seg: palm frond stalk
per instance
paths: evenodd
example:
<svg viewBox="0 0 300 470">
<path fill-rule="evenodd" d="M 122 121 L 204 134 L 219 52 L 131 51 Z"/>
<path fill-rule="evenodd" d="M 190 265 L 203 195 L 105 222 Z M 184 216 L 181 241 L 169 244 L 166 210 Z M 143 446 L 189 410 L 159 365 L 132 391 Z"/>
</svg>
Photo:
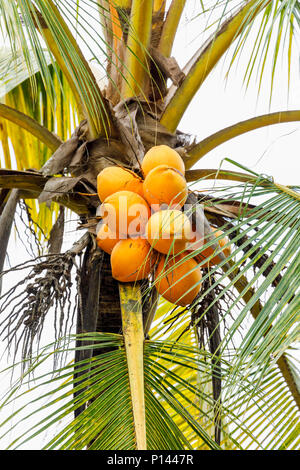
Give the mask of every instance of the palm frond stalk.
<svg viewBox="0 0 300 470">
<path fill-rule="evenodd" d="M 134 422 L 137 450 L 146 450 L 146 423 L 144 389 L 144 365 L 143 361 L 144 351 L 144 334 L 143 321 L 142 298 L 139 286 L 128 286 L 120 284 L 120 299 L 122 315 L 122 325 L 127 358 L 129 379 L 131 394 Z"/>
<path fill-rule="evenodd" d="M 160 121 L 166 128 L 173 132 L 175 131 L 188 105 L 206 78 L 214 67 L 232 44 L 239 34 L 241 34 L 248 23 L 253 21 L 258 14 L 268 5 L 269 0 L 264 0 L 260 1 L 254 0 L 250 0 L 245 4 L 230 18 L 220 25 L 217 30 L 197 52 L 191 60 L 186 65 L 183 70 L 185 74 L 185 79 L 179 88 L 173 87 L 166 98 L 162 115 Z"/>
<path fill-rule="evenodd" d="M 0 104 L 0 116 L 5 119 L 15 124 L 29 132 L 47 146 L 52 152 L 56 150 L 62 143 L 60 139 L 46 128 L 30 117 L 24 114 L 19 111 L 8 106 L 4 104 Z"/>
</svg>

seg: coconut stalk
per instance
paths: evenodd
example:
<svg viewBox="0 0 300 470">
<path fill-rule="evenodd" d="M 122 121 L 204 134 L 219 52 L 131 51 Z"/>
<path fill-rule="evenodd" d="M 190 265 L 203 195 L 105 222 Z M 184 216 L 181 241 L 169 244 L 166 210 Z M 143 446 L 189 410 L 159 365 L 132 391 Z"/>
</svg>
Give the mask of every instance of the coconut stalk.
<svg viewBox="0 0 300 470">
<path fill-rule="evenodd" d="M 120 282 L 119 286 L 123 331 L 128 366 L 129 380 L 132 404 L 135 433 L 137 450 L 146 450 L 146 426 L 145 409 L 144 386 L 144 368 L 143 359 L 144 337 L 143 321 L 142 302 L 140 288 L 138 284 L 121 284 Z"/>
</svg>

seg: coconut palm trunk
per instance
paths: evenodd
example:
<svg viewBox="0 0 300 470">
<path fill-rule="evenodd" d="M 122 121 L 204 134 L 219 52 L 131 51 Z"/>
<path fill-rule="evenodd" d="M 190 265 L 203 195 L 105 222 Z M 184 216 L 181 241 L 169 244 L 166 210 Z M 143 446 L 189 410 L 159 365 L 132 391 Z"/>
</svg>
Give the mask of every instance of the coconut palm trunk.
<svg viewBox="0 0 300 470">
<path fill-rule="evenodd" d="M 240 165 L 233 170 L 193 168 L 206 154 L 230 139 L 259 128 L 300 120 L 300 110 L 284 110 L 250 118 L 223 129 L 199 142 L 180 130 L 181 119 L 198 90 L 227 53 L 231 52 L 234 60 L 247 41 L 247 30 L 260 23 L 259 35 L 269 41 L 266 25 L 281 24 L 276 43 L 275 67 L 284 24 L 289 35 L 288 62 L 298 11 L 297 5 L 285 1 L 285 8 L 270 0 L 249 0 L 218 19 L 212 34 L 182 68 L 171 54 L 175 38 L 187 1 L 143 0 L 105 0 L 90 3 L 88 12 L 64 1 L 57 5 L 51 0 L 9 0 L 10 10 L 0 0 L 0 13 L 10 41 L 4 64 L 13 59 L 16 72 L 9 78 L 13 86 L 0 96 L 0 129 L 5 165 L 0 171 L 1 222 L 9 231 L 17 201 L 25 201 L 32 217 L 38 219 L 35 230 L 58 242 L 37 264 L 36 270 L 27 280 L 26 292 L 35 300 L 30 307 L 26 304 L 1 325 L 10 345 L 24 332 L 23 360 L 32 359 L 34 341 L 40 338 L 44 319 L 53 306 L 62 313 L 59 334 L 64 331 L 63 312 L 71 295 L 71 271 L 76 270 L 76 314 L 75 363 L 72 370 L 65 366 L 58 371 L 65 379 L 60 392 L 70 380 L 72 392 L 68 413 L 76 417 L 50 441 L 47 448 L 78 449 L 196 449 L 247 448 L 248 442 L 256 448 L 296 448 L 299 444 L 296 419 L 300 407 L 299 378 L 291 352 L 299 333 L 297 322 L 299 311 L 299 236 L 300 200 L 298 188 L 281 185 Z M 143 176 L 141 166 L 146 151 L 161 144 L 176 150 L 185 163 L 185 178 L 190 185 L 188 201 L 192 205 L 191 223 L 201 221 L 206 245 L 219 254 L 218 266 L 202 266 L 202 289 L 193 304 L 183 310 L 159 298 L 152 276 L 137 283 L 120 283 L 112 277 L 110 256 L 96 245 L 100 202 L 97 192 L 97 175 L 106 167 L 117 165 Z M 59 253 L 65 225 L 59 207 L 70 211 L 78 217 L 78 228 L 85 233 L 66 253 Z M 195 182 L 219 180 L 237 185 L 219 194 L 198 191 Z M 232 252 L 226 255 L 213 235 L 213 228 L 222 228 Z M 105 58 L 105 77 L 100 79 L 88 53 L 100 64 L 104 57 L 95 57 L 93 50 L 97 46 Z M 273 429 L 274 439 L 270 441 L 258 428 L 265 423 Z M 251 198 L 255 192 L 269 198 L 265 204 L 253 204 Z M 19 168 L 11 169 L 10 139 Z M 235 346 L 236 335 L 242 335 L 239 346 Z M 263 291 L 269 293 L 266 302 L 261 299 Z M 20 77 L 25 65 L 27 81 Z M 255 45 L 251 57 L 257 57 Z M 23 434 L 12 445 L 23 440 Z M 12 47 L 21 44 L 18 52 Z M 252 323 L 245 327 L 248 317 Z M 7 245 L 7 231 L 3 240 Z M 60 351 L 56 337 L 55 346 Z"/>
</svg>

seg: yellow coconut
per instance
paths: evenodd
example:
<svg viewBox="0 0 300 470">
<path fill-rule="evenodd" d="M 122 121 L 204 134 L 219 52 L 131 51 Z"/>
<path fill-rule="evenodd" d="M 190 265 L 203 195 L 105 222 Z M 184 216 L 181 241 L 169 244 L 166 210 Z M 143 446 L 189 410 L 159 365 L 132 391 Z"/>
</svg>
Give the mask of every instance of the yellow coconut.
<svg viewBox="0 0 300 470">
<path fill-rule="evenodd" d="M 151 271 L 157 258 L 157 254 L 151 247 L 145 238 L 137 238 L 135 239 L 128 239 L 119 241 L 112 250 L 111 257 L 111 265 L 113 278 L 121 282 L 133 282 L 147 278 Z"/>
<path fill-rule="evenodd" d="M 143 196 L 143 180 L 136 174 L 132 171 L 118 166 L 112 166 L 104 168 L 98 175 L 97 178 L 97 190 L 99 197 L 102 202 L 109 196 L 114 193 L 122 190 L 126 190 L 131 191 Z"/>
<path fill-rule="evenodd" d="M 155 285 L 157 290 L 165 299 L 174 304 L 181 306 L 186 306 L 191 304 L 201 289 L 201 282 L 202 276 L 201 271 L 196 262 L 193 258 L 186 260 L 184 254 L 170 258 L 162 257 L 159 262 L 155 272 Z"/>
<path fill-rule="evenodd" d="M 150 171 L 154 168 L 160 165 L 166 165 L 174 168 L 180 171 L 184 176 L 185 172 L 185 166 L 183 161 L 180 155 L 173 149 L 165 145 L 157 145 L 159 146 L 154 146 L 146 153 L 142 162 L 142 169 L 144 176 L 147 176 Z"/>
<path fill-rule="evenodd" d="M 103 222 L 107 224 L 112 232 L 116 233 L 119 238 L 125 238 L 127 235 L 132 236 L 142 236 L 144 233 L 146 224 L 151 214 L 149 206 L 145 200 L 138 194 L 131 191 L 119 191 L 107 197 L 101 205 L 100 208 L 100 214 L 103 218 Z"/>
<path fill-rule="evenodd" d="M 191 237 L 192 228 L 188 217 L 182 212 L 178 210 L 164 210 L 153 213 L 145 227 L 145 235 L 150 245 L 158 251 L 165 254 L 176 254 L 184 250 Z"/>
<path fill-rule="evenodd" d="M 199 263 L 206 259 L 217 251 L 211 246 L 204 249 L 195 256 L 195 260 Z M 203 264 L 201 264 L 201 268 L 205 268 L 219 264 L 222 260 L 220 256 L 217 254 L 209 260 Z M 219 244 L 220 248 L 223 248 L 229 241 L 227 236 L 215 241 Z M 217 229 L 211 226 L 211 228 L 215 237 L 223 236 L 223 231 Z M 231 251 L 230 245 L 222 250 L 224 255 L 226 258 L 230 255 Z M 209 241 L 204 239 L 203 246 Z"/>
<path fill-rule="evenodd" d="M 116 234 L 110 230 L 110 229 L 107 224 L 102 223 L 97 233 L 96 240 L 98 246 L 104 251 L 110 255 L 115 245 L 120 241 Z"/>
<path fill-rule="evenodd" d="M 185 204 L 188 194 L 188 190 L 186 181 L 182 174 L 178 170 L 166 165 L 159 165 L 150 171 L 146 177 L 143 184 L 144 196 L 147 201 L 154 211 L 162 207 L 167 207 L 175 209 L 180 209 Z"/>
</svg>

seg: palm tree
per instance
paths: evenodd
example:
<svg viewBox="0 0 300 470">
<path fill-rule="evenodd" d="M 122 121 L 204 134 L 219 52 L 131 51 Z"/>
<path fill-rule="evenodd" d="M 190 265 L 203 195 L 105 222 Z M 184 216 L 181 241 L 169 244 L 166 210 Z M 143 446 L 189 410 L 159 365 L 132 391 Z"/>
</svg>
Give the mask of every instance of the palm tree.
<svg viewBox="0 0 300 470">
<path fill-rule="evenodd" d="M 4 47 L 1 54 L 1 79 L 0 130 L 5 167 L 0 170 L 1 236 L 0 267 L 2 276 L 24 270 L 21 280 L 1 294 L 1 331 L 15 362 L 8 370 L 16 370 L 19 350 L 22 375 L 1 398 L 2 413 L 13 401 L 14 409 L 1 423 L 2 438 L 8 425 L 14 436 L 7 448 L 17 448 L 39 435 L 54 430 L 44 447 L 48 449 L 299 449 L 299 377 L 294 349 L 299 336 L 300 226 L 300 188 L 281 185 L 232 161 L 233 171 L 194 168 L 201 158 L 224 142 L 261 127 L 300 120 L 300 110 L 284 110 L 246 119 L 198 141 L 180 131 L 180 122 L 188 106 L 215 66 L 229 52 L 232 66 L 245 45 L 251 52 L 244 78 L 247 84 L 257 68 L 261 85 L 268 56 L 272 57 L 271 92 L 280 50 L 286 52 L 289 72 L 294 41 L 299 25 L 299 3 L 294 0 L 248 0 L 237 5 L 234 1 L 198 3 L 198 13 L 211 13 L 210 35 L 181 69 L 171 53 L 180 19 L 189 2 L 182 0 L 72 0 L 0 0 L 0 8 Z M 202 266 L 202 288 L 194 303 L 187 308 L 174 306 L 158 296 L 153 279 L 133 284 L 121 284 L 112 278 L 109 256 L 96 246 L 95 237 L 99 217 L 96 178 L 100 170 L 114 163 L 139 173 L 143 156 L 148 149 L 161 143 L 176 149 L 184 159 L 193 215 L 202 218 L 207 244 L 218 251 L 221 263 L 209 269 Z M 3 271 L 10 231 L 18 211 L 38 250 L 34 259 Z M 66 214 L 75 214 L 84 233 L 66 252 L 61 252 Z M 229 240 L 231 254 L 226 257 L 211 236 L 211 227 L 220 227 Z M 40 345 L 44 323 L 54 309 L 54 324 L 52 344 Z M 252 27 L 259 30 L 254 44 L 247 41 Z M 197 190 L 199 183 L 207 182 L 209 191 Z M 224 184 L 216 187 L 215 180 L 223 180 Z M 72 334 L 73 319 L 76 324 L 76 334 Z M 15 158 L 17 170 L 11 169 Z"/>
</svg>

